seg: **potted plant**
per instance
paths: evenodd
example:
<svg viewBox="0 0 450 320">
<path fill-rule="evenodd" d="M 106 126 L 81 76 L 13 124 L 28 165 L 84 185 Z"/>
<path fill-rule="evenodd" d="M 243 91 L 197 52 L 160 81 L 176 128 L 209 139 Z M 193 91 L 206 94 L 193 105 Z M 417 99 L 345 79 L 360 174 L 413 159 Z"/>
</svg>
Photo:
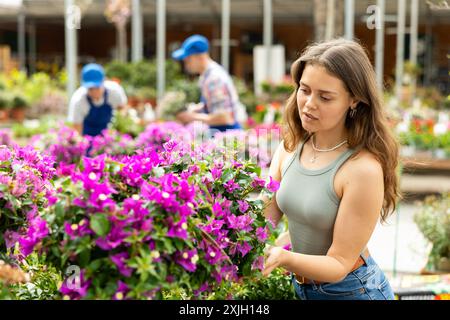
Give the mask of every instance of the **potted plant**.
<svg viewBox="0 0 450 320">
<path fill-rule="evenodd" d="M 156 109 L 157 118 L 168 121 L 176 121 L 177 114 L 187 110 L 186 101 L 186 94 L 181 91 L 171 91 L 167 92 L 159 102 Z"/>
<path fill-rule="evenodd" d="M 273 89 L 273 91 L 274 99 L 279 102 L 284 103 L 294 91 L 295 89 L 294 85 L 292 83 L 285 81 L 286 82 L 281 82 L 275 85 Z"/>
<path fill-rule="evenodd" d="M 4 121 L 8 120 L 9 116 L 10 100 L 8 96 L 6 94 L 2 93 L 0 95 L 0 121 Z"/>
<path fill-rule="evenodd" d="M 428 261 L 426 269 L 433 272 L 450 272 L 450 193 L 446 193 L 438 197 L 434 196 L 428 196 L 421 204 L 417 212 L 415 213 L 414 220 L 419 229 L 427 240 L 431 242 L 432 248 L 429 254 Z"/>
<path fill-rule="evenodd" d="M 433 156 L 438 159 L 446 159 L 448 156 L 446 152 L 446 151 L 450 146 L 450 132 L 447 132 L 447 133 L 440 135 L 437 136 L 437 147 L 433 152 Z"/>
<path fill-rule="evenodd" d="M 23 96 L 19 94 L 14 94 L 11 101 L 11 106 L 10 115 L 12 119 L 22 123 L 25 118 L 25 114 L 26 110 L 29 106 L 28 102 Z"/>
<path fill-rule="evenodd" d="M 156 101 L 157 93 L 155 88 L 151 87 L 142 87 L 136 90 L 136 96 L 142 104 L 149 103 L 153 106 L 157 105 L 156 104 Z"/>
</svg>

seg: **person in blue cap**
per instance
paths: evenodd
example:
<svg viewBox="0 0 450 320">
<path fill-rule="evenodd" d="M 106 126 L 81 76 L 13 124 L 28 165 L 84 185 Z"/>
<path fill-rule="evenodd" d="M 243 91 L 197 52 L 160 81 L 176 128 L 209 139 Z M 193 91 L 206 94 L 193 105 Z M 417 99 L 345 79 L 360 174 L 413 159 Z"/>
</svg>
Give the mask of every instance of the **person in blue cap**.
<svg viewBox="0 0 450 320">
<path fill-rule="evenodd" d="M 81 73 L 81 87 L 76 90 L 72 96 L 69 105 L 68 122 L 81 134 L 89 136 L 96 136 L 101 134 L 102 130 L 106 129 L 111 121 L 115 110 L 124 109 L 127 103 L 127 98 L 124 89 L 116 82 L 105 79 L 105 73 L 102 66 L 91 62 L 83 67 Z"/>
<path fill-rule="evenodd" d="M 176 50 L 172 53 L 172 58 L 176 60 L 183 60 L 187 72 L 200 75 L 199 82 L 201 93 L 201 104 L 196 108 L 182 112 L 177 115 L 178 120 L 184 123 L 188 123 L 192 121 L 202 121 L 210 126 L 212 130 L 225 131 L 229 129 L 241 129 L 240 120 L 245 111 L 240 101 L 231 77 L 227 71 L 220 65 L 216 62 L 212 60 L 209 54 L 209 42 L 204 36 L 198 35 L 194 35 L 187 38 L 183 43 L 180 49 Z"/>
</svg>

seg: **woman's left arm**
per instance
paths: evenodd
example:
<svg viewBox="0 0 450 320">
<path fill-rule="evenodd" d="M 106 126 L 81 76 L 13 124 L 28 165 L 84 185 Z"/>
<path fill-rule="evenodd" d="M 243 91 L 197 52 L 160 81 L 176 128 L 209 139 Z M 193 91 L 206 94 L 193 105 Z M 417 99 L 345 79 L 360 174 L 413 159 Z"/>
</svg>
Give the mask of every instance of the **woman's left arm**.
<svg viewBox="0 0 450 320">
<path fill-rule="evenodd" d="M 332 244 L 326 256 L 299 254 L 276 247 L 268 248 L 265 266 L 263 274 L 268 275 L 275 268 L 282 267 L 295 274 L 319 281 L 326 282 L 337 282 L 343 279 L 350 271 L 367 244 L 379 219 L 383 202 L 384 196 L 383 171 L 378 161 L 368 155 L 355 160 L 345 175 L 343 187 L 343 193 L 334 227 Z"/>
</svg>

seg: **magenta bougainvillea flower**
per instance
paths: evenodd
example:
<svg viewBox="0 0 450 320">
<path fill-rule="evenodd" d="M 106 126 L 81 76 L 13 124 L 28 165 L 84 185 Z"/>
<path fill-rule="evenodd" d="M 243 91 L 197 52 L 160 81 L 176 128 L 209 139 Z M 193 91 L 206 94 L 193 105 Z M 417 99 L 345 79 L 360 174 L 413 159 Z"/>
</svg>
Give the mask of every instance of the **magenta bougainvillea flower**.
<svg viewBox="0 0 450 320">
<path fill-rule="evenodd" d="M 270 192 L 276 192 L 279 188 L 280 187 L 280 183 L 279 182 L 275 180 L 270 176 L 270 180 L 267 184 L 266 187 Z"/>
<path fill-rule="evenodd" d="M 237 201 L 239 205 L 239 210 L 241 213 L 245 213 L 248 209 L 249 208 L 249 204 L 244 200 L 237 200 Z"/>
<path fill-rule="evenodd" d="M 83 219 L 77 223 L 70 223 L 66 221 L 64 224 L 64 229 L 67 235 L 73 240 L 93 233 L 91 229 L 89 227 L 89 223 L 87 219 Z"/>
<path fill-rule="evenodd" d="M 50 263 L 63 270 L 69 265 L 78 265 L 83 270 L 81 284 L 77 289 L 65 282 L 60 291 L 63 297 L 73 299 L 92 298 L 129 299 L 163 298 L 162 288 L 169 291 L 184 288 L 198 298 L 205 297 L 212 290 L 217 294 L 242 278 L 255 276 L 255 270 L 260 270 L 264 246 L 270 235 L 262 210 L 262 201 L 248 196 L 259 192 L 275 192 L 279 183 L 271 179 L 267 182 L 259 176 L 259 169 L 255 163 L 243 159 L 226 147 L 219 145 L 217 140 L 195 145 L 192 140 L 197 137 L 180 125 L 171 123 L 159 124 L 154 122 L 135 141 L 109 130 L 100 137 L 89 142 L 92 146 L 91 153 L 86 157 L 83 139 L 66 128 L 61 135 L 72 138 L 67 144 L 53 136 L 53 140 L 58 146 L 41 153 L 30 149 L 20 151 L 20 155 L 11 148 L 0 150 L 1 166 L 8 164 L 11 174 L 5 175 L 0 169 L 0 183 L 10 185 L 14 180 L 22 183 L 7 190 L 10 194 L 31 199 L 28 210 L 33 212 L 30 219 L 25 219 L 25 229 L 8 234 L 8 245 L 18 241 L 23 255 L 43 249 Z M 11 158 L 24 168 L 30 163 L 39 175 L 21 172 L 10 162 Z M 36 186 L 36 192 L 31 188 L 21 189 L 23 184 Z M 46 200 L 40 204 L 33 197 Z M 234 137 L 241 137 L 241 133 L 233 133 Z"/>
<path fill-rule="evenodd" d="M 52 181 L 55 176 L 56 171 L 53 167 L 54 163 L 54 159 L 50 156 L 43 155 L 31 147 L 21 147 L 15 144 L 12 146 L 0 146 L 0 249 L 5 241 L 3 233 L 9 229 L 8 235 L 10 236 L 16 232 L 20 232 L 21 246 L 24 254 L 28 254 L 39 241 L 41 227 L 43 228 L 38 219 L 37 213 L 42 211 L 50 205 L 54 205 L 56 192 L 54 187 Z M 8 247 L 14 246 L 10 241 L 19 239 L 17 237 L 8 237 Z M 28 231 L 18 230 L 28 224 Z"/>
<path fill-rule="evenodd" d="M 126 226 L 126 221 L 125 221 L 113 216 L 109 218 L 111 226 L 110 230 L 106 236 L 99 237 L 95 242 L 97 246 L 104 250 L 109 250 L 114 249 L 124 244 L 125 239 L 130 235 L 130 232 L 125 230 L 123 226 Z"/>
<path fill-rule="evenodd" d="M 129 288 L 125 283 L 119 280 L 117 283 L 117 289 L 113 297 L 114 300 L 123 300 L 127 297 L 126 296 L 130 289 Z"/>
<path fill-rule="evenodd" d="M 267 240 L 268 236 L 268 232 L 267 228 L 259 227 L 256 230 L 256 236 L 259 242 L 263 243 Z"/>
<path fill-rule="evenodd" d="M 175 262 L 179 264 L 187 271 L 192 272 L 196 271 L 197 267 L 197 263 L 199 259 L 196 248 L 191 250 L 188 250 L 180 251 L 175 254 Z"/>
<path fill-rule="evenodd" d="M 81 299 L 87 295 L 90 285 L 92 281 L 87 279 L 86 278 L 84 269 L 79 274 L 75 273 L 65 280 L 59 290 L 63 296 L 63 299 L 68 300 L 77 300 Z"/>
<path fill-rule="evenodd" d="M 84 155 L 85 156 L 90 144 L 89 140 L 81 136 L 77 131 L 62 124 L 60 124 L 57 129 L 50 129 L 47 134 L 33 136 L 30 143 L 35 149 L 41 150 L 45 153 L 54 157 L 56 162 L 57 163 L 65 163 L 67 164 L 78 163 Z"/>
<path fill-rule="evenodd" d="M 135 147 L 134 145 L 135 143 L 131 135 L 127 134 L 123 134 L 115 130 L 111 129 L 104 129 L 101 134 L 90 139 L 91 147 L 89 155 L 93 157 L 100 155 L 106 154 L 120 160 L 123 156 L 133 154 Z"/>
<path fill-rule="evenodd" d="M 10 129 L 6 128 L 7 129 L 0 129 L 0 145 L 11 146 L 11 147 L 15 145 L 15 143 L 12 137 L 12 133 Z M 0 162 L 1 160 L 1 155 L 0 156 Z M 1 153 L 1 150 L 0 152 Z"/>
<path fill-rule="evenodd" d="M 20 250 L 22 255 L 27 256 L 31 253 L 37 244 L 48 235 L 49 232 L 46 220 L 45 220 L 38 216 L 32 216 L 28 218 L 28 228 L 24 236 L 19 237 L 18 241 L 20 245 Z"/>
<path fill-rule="evenodd" d="M 182 239 L 188 239 L 188 225 L 186 217 L 182 217 L 179 221 L 175 222 L 173 221 L 173 217 L 169 217 L 167 218 L 168 224 L 168 229 L 167 236 L 170 237 L 176 237 Z"/>
<path fill-rule="evenodd" d="M 110 256 L 111 261 L 115 264 L 119 272 L 126 277 L 130 277 L 133 271 L 134 270 L 126 265 L 126 260 L 129 259 L 129 254 L 126 252 L 122 252 L 117 254 Z"/>
<path fill-rule="evenodd" d="M 15 244 L 19 241 L 20 236 L 18 232 L 8 230 L 4 232 L 4 238 L 5 244 L 7 249 L 12 248 L 13 248 Z"/>
</svg>

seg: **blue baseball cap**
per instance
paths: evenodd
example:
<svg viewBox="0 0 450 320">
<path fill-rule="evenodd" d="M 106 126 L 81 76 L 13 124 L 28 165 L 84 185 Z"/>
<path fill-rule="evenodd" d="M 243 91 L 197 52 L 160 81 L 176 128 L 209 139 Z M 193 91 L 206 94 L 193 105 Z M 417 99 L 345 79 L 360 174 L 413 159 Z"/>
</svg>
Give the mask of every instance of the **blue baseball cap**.
<svg viewBox="0 0 450 320">
<path fill-rule="evenodd" d="M 82 86 L 89 89 L 89 88 L 98 87 L 102 86 L 105 76 L 105 73 L 103 68 L 100 64 L 91 63 L 86 65 L 82 68 L 81 77 L 81 82 Z"/>
<path fill-rule="evenodd" d="M 183 43 L 180 49 L 176 50 L 172 53 L 172 58 L 176 60 L 182 60 L 189 56 L 194 54 L 198 54 L 208 52 L 209 48 L 209 41 L 204 36 L 198 35 L 194 35 L 187 38 Z"/>
</svg>

